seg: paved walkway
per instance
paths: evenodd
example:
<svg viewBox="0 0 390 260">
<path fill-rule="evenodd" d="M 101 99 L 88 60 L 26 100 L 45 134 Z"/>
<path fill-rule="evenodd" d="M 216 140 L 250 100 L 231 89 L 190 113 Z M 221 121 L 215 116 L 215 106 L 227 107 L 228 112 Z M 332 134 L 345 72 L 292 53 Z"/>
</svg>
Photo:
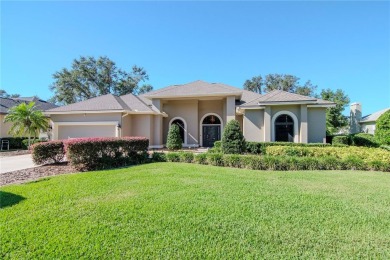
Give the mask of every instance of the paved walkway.
<svg viewBox="0 0 390 260">
<path fill-rule="evenodd" d="M 33 163 L 31 156 L 31 154 L 24 154 L 26 155 L 21 155 L 5 157 L 0 157 L 0 173 L 10 172 L 13 171 L 25 169 L 30 168 L 36 167 L 38 166 Z"/>
</svg>

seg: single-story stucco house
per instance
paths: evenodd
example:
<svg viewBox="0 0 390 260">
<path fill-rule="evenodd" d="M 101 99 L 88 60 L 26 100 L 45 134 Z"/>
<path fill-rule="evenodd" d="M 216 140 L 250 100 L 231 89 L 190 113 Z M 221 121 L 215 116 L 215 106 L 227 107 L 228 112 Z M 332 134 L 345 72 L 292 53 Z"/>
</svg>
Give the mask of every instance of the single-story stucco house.
<svg viewBox="0 0 390 260">
<path fill-rule="evenodd" d="M 278 141 L 287 141 L 299 143 L 308 143 L 325 142 L 326 132 L 326 108 L 334 106 L 334 103 L 316 98 L 299 95 L 277 90 L 262 95 L 220 83 L 210 83 L 198 80 L 187 84 L 169 86 L 138 96 L 131 95 L 115 96 L 110 94 L 101 96 L 80 102 L 52 109 L 45 112 L 52 118 L 53 140 L 82 137 L 101 137 L 144 136 L 149 138 L 151 148 L 162 148 L 166 142 L 168 130 L 171 124 L 179 124 L 184 147 L 211 147 L 216 140 L 220 140 L 224 128 L 228 121 L 234 119 L 239 121 L 246 140 L 259 142 Z"/>
<path fill-rule="evenodd" d="M 362 132 L 364 133 L 375 134 L 376 125 L 376 121 L 378 120 L 380 116 L 389 110 L 390 110 L 390 108 L 386 108 L 368 115 L 364 116 L 362 116 L 362 107 L 361 103 L 355 102 L 350 105 L 350 133 L 355 134 L 353 133 L 358 133 Z"/>
<path fill-rule="evenodd" d="M 0 138 L 11 137 L 11 134 L 9 133 L 10 127 L 11 129 L 12 123 L 10 122 L 4 122 L 5 118 L 5 116 L 9 113 L 9 109 L 16 106 L 20 105 L 22 103 L 26 103 L 35 102 L 36 109 L 40 110 L 45 111 L 49 109 L 56 108 L 57 106 L 51 103 L 38 98 L 39 97 L 24 97 L 10 98 L 0 97 Z M 47 137 L 47 135 L 43 133 L 42 137 Z"/>
</svg>

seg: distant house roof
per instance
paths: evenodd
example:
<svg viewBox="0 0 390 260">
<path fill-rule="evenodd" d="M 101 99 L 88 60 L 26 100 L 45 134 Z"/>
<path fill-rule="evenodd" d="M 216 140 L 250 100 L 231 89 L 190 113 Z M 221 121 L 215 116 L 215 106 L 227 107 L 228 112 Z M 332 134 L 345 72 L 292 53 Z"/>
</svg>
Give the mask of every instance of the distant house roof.
<svg viewBox="0 0 390 260">
<path fill-rule="evenodd" d="M 243 90 L 238 88 L 234 87 L 221 83 L 210 83 L 198 80 L 193 82 L 185 84 L 177 85 L 173 85 L 143 94 L 142 96 L 146 98 L 161 98 L 184 97 L 192 97 L 197 96 L 195 97 L 208 96 L 219 96 L 223 95 L 226 96 L 233 95 L 239 97 L 241 97 Z"/>
<path fill-rule="evenodd" d="M 26 97 L 10 98 L 6 98 L 0 97 L 0 114 L 8 114 L 9 109 L 22 103 L 24 103 L 35 102 L 36 108 L 40 110 L 45 111 L 49 109 L 56 108 L 57 106 L 53 104 L 35 97 Z"/>
<path fill-rule="evenodd" d="M 334 103 L 329 101 L 301 95 L 280 90 L 274 90 L 261 96 L 242 105 L 241 107 L 251 107 L 261 105 L 266 105 L 284 103 L 301 103 L 305 104 L 328 105 L 334 105 Z"/>
<path fill-rule="evenodd" d="M 370 122 L 376 122 L 379 117 L 387 111 L 390 110 L 390 108 L 387 108 L 376 112 L 369 115 L 367 115 L 363 117 L 362 118 L 359 122 L 361 123 Z"/>
<path fill-rule="evenodd" d="M 121 96 L 117 96 L 110 94 L 105 95 L 93 98 L 64 106 L 59 107 L 45 111 L 49 114 L 54 114 L 58 112 L 72 112 L 95 111 L 115 111 L 134 112 L 155 113 L 155 112 L 159 113 L 159 111 L 151 105 L 146 104 L 142 99 L 131 94 Z"/>
</svg>

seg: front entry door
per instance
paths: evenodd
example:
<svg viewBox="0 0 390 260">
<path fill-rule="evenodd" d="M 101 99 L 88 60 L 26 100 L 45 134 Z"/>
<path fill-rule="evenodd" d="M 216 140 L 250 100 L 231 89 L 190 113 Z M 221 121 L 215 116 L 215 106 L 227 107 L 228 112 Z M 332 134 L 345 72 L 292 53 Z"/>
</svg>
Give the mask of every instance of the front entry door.
<svg viewBox="0 0 390 260">
<path fill-rule="evenodd" d="M 221 136 L 220 131 L 221 128 L 220 125 L 210 125 L 206 126 L 203 126 L 203 147 L 213 147 L 215 141 L 219 141 Z"/>
</svg>

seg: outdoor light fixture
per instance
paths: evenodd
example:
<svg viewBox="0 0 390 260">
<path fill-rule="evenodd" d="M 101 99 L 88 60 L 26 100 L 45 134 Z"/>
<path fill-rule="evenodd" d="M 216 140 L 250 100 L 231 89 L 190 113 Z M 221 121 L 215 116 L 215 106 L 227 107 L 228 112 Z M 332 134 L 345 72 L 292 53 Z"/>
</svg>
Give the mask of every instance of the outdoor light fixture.
<svg viewBox="0 0 390 260">
<path fill-rule="evenodd" d="M 118 122 L 117 127 L 119 130 L 121 127 L 121 126 Z"/>
</svg>

